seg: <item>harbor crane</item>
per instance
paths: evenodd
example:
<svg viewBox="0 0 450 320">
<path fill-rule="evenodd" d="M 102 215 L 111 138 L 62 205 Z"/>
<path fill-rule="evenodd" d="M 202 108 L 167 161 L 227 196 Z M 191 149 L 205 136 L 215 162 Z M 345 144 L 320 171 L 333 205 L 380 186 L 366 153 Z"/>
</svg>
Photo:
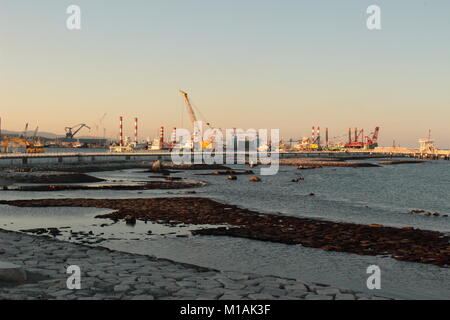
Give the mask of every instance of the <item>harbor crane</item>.
<svg viewBox="0 0 450 320">
<path fill-rule="evenodd" d="M 72 127 L 67 127 L 65 128 L 66 134 L 66 138 L 69 139 L 73 139 L 76 134 L 82 129 L 85 127 L 86 128 L 90 130 L 91 130 L 91 128 L 85 124 L 79 124 Z"/>
<path fill-rule="evenodd" d="M 361 148 L 369 149 L 373 149 L 378 146 L 378 138 L 380 127 L 376 127 L 374 131 L 374 132 L 371 133 L 373 137 L 365 136 L 364 135 L 364 130 L 362 129 L 358 132 L 356 128 L 355 127 L 355 132 L 354 139 L 352 142 L 351 135 L 351 129 L 349 129 L 349 141 L 345 146 L 346 148 L 350 148 L 363 149 Z"/>
<path fill-rule="evenodd" d="M 22 138 L 26 138 L 27 136 L 29 124 L 27 123 L 26 122 L 25 128 L 21 136 Z"/>
<path fill-rule="evenodd" d="M 196 122 L 198 121 L 191 102 L 188 95 L 185 91 L 181 90 L 179 90 L 179 91 L 183 97 L 187 110 L 189 116 L 193 126 L 194 130 L 193 137 L 193 141 L 197 143 L 201 142 L 200 143 L 202 149 L 208 148 L 212 147 L 213 139 L 214 141 L 214 136 L 210 136 L 205 142 L 203 139 L 203 137 L 201 137 L 201 133 L 199 132 L 199 128 L 196 128 Z M 210 122 L 206 122 L 206 125 L 211 128 Z"/>
</svg>

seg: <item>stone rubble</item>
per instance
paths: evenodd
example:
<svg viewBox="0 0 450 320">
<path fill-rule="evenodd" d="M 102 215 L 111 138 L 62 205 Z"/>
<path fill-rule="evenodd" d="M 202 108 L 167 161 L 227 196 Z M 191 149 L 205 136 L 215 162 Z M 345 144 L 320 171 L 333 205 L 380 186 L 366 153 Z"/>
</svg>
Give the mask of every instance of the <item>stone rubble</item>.
<svg viewBox="0 0 450 320">
<path fill-rule="evenodd" d="M 277 299 L 290 300 L 353 300 L 382 299 L 378 297 L 323 285 L 311 284 L 292 279 L 237 272 L 224 272 L 153 257 L 114 251 L 105 248 L 85 246 L 43 237 L 32 236 L 14 232 L 0 230 L 0 260 L 14 264 L 26 271 L 28 278 L 20 284 L 0 282 L 0 300 L 116 300 L 120 299 L 135 300 L 269 300 Z M 81 267 L 81 290 L 69 290 L 66 283 L 69 276 L 66 272 L 66 268 L 72 264 Z"/>
</svg>

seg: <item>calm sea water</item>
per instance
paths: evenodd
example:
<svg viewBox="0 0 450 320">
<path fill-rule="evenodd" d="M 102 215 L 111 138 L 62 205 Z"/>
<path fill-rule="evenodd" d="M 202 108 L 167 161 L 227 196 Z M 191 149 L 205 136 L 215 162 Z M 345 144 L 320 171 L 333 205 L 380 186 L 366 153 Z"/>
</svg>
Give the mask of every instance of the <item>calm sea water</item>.
<svg viewBox="0 0 450 320">
<path fill-rule="evenodd" d="M 102 237 L 115 239 L 106 241 L 99 245 L 125 251 L 147 254 L 220 269 L 254 272 L 301 279 L 307 281 L 322 282 L 366 292 L 366 268 L 372 264 L 380 265 L 382 272 L 382 289 L 375 294 L 401 298 L 433 298 L 450 299 L 450 269 L 399 261 L 384 257 L 371 257 L 325 251 L 303 247 L 224 237 L 176 237 L 188 235 L 192 227 L 188 226 L 172 229 L 160 225 L 139 223 L 135 228 L 130 228 L 121 223 L 101 228 L 99 224 L 104 222 L 92 218 L 97 214 L 106 210 L 83 208 L 16 208 L 0 205 L 0 227 L 16 230 L 35 227 L 56 227 L 69 226 L 76 231 L 92 231 L 96 234 L 103 233 Z M 294 167 L 281 167 L 278 175 L 262 177 L 261 183 L 248 182 L 248 176 L 238 176 L 238 181 L 228 181 L 225 176 L 198 176 L 199 171 L 180 172 L 173 175 L 208 182 L 206 187 L 196 189 L 196 196 L 202 196 L 264 212 L 367 224 L 372 223 L 401 227 L 407 226 L 450 233 L 450 218 L 415 215 L 407 213 L 412 209 L 421 209 L 450 215 L 450 162 L 434 161 L 421 164 L 396 165 L 377 168 L 324 168 L 313 170 L 298 170 Z M 65 197 L 94 198 L 126 198 L 187 196 L 183 190 L 105 191 L 74 191 L 45 193 L 1 192 L 0 197 L 4 199 L 61 198 Z M 94 173 L 97 177 L 128 182 L 148 180 L 148 174 L 141 169 Z M 291 179 L 300 175 L 306 180 L 292 184 Z M 153 236 L 147 236 L 147 230 L 152 230 Z M 68 239 L 68 235 L 63 232 L 62 239 Z M 308 196 L 312 191 L 316 196 Z"/>
</svg>

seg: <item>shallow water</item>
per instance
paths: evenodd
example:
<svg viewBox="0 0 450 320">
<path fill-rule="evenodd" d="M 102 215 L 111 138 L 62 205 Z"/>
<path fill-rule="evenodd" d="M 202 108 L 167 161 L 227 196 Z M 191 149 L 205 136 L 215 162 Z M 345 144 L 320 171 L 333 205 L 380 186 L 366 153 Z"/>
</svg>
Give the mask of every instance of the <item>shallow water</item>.
<svg viewBox="0 0 450 320">
<path fill-rule="evenodd" d="M 199 176 L 195 174 L 210 171 L 185 171 L 172 175 L 209 182 L 206 187 L 193 189 L 198 193 L 193 195 L 186 194 L 186 190 L 112 191 L 108 190 L 52 192 L 0 192 L 1 199 L 76 198 L 134 198 L 178 196 L 202 196 L 264 212 L 279 212 L 287 215 L 314 217 L 329 220 L 363 223 L 376 223 L 399 227 L 408 226 L 450 233 L 450 218 L 415 215 L 407 213 L 412 209 L 422 209 L 445 214 L 450 214 L 450 163 L 441 161 L 423 163 L 369 168 L 324 168 L 312 170 L 298 170 L 294 167 L 281 167 L 278 175 L 262 177 L 263 181 L 258 183 L 248 181 L 249 176 L 239 175 L 237 181 L 228 181 L 226 176 Z M 326 283 L 361 291 L 368 291 L 365 284 L 367 279 L 366 268 L 371 264 L 380 265 L 382 272 L 382 289 L 374 294 L 400 298 L 435 298 L 450 299 L 450 269 L 415 263 L 401 262 L 387 257 L 375 257 L 325 251 L 304 247 L 225 237 L 188 236 L 190 231 L 198 227 L 188 226 L 169 227 L 161 224 L 139 222 L 133 229 L 121 222 L 113 224 L 108 220 L 94 219 L 95 215 L 105 213 L 110 210 L 89 208 L 16 208 L 0 205 L 0 227 L 15 230 L 43 227 L 59 227 L 70 226 L 72 231 L 92 231 L 95 237 L 106 239 L 98 245 L 126 251 L 147 254 L 219 269 L 262 273 Z M 129 182 L 151 180 L 142 169 L 95 173 L 96 177 Z M 306 179 L 298 183 L 289 182 L 299 174 Z M 69 229 L 64 229 L 60 239 L 70 239 Z M 316 196 L 308 196 L 313 191 Z"/>
</svg>

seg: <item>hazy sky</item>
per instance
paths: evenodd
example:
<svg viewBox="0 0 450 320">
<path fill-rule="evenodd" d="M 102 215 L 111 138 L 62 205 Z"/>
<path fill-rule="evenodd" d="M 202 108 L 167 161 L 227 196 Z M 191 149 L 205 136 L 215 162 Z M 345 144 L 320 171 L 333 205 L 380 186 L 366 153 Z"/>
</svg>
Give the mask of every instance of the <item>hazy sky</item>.
<svg viewBox="0 0 450 320">
<path fill-rule="evenodd" d="M 0 0 L 0 112 L 4 129 L 22 130 L 26 122 L 30 123 L 30 131 L 39 125 L 41 130 L 63 133 L 65 126 L 86 123 L 92 127 L 91 134 L 96 135 L 95 125 L 106 112 L 104 123 L 108 136 L 116 135 L 119 115 L 125 116 L 125 133 L 132 136 L 132 118 L 139 117 L 142 137 L 155 136 L 160 125 L 191 128 L 178 89 L 187 90 L 199 110 L 214 126 L 224 128 L 280 128 L 283 138 L 309 136 L 312 125 L 330 128 L 330 136 L 344 135 L 349 127 L 365 128 L 368 134 L 377 125 L 381 126 L 380 140 L 383 145 L 391 145 L 394 139 L 402 146 L 416 146 L 419 138 L 427 136 L 429 127 L 439 147 L 450 147 L 450 0 L 421 1 L 411 0 L 382 1 L 378 0 L 317 0 L 313 1 L 289 0 L 163 0 L 122 1 L 84 0 Z M 366 8 L 372 4 L 380 5 L 382 12 L 382 31 L 369 31 L 366 27 Z M 66 27 L 66 9 L 71 4 L 80 5 L 82 12 L 82 31 L 69 31 Z"/>
</svg>

